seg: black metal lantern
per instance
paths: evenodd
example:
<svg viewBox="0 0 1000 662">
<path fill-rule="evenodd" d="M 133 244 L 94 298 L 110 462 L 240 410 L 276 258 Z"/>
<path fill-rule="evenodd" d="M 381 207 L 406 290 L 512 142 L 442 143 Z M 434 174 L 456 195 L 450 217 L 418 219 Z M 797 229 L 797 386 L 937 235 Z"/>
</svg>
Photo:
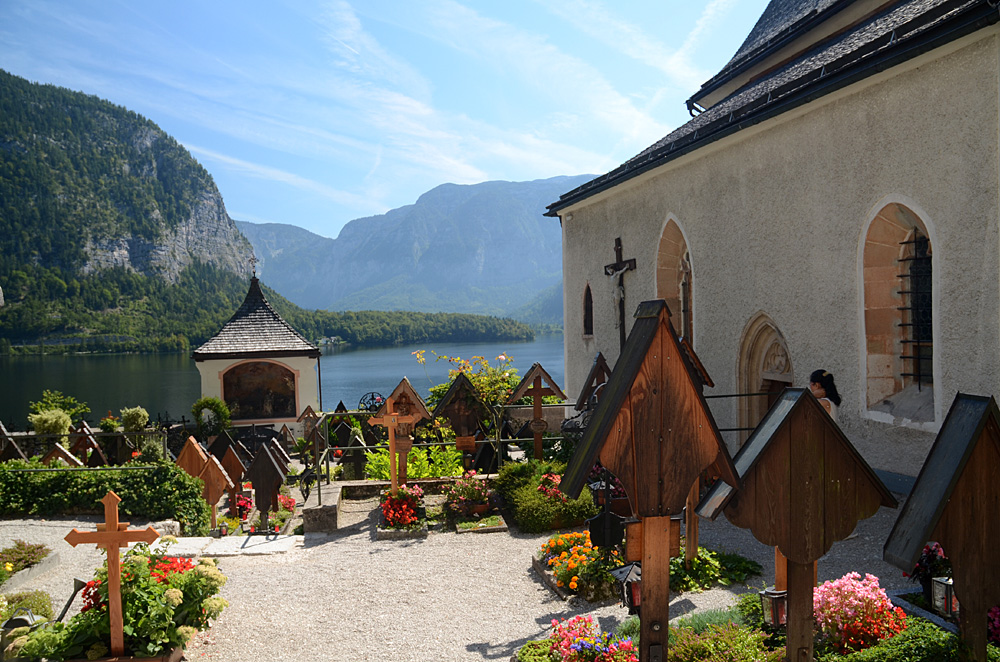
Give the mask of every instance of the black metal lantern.
<svg viewBox="0 0 1000 662">
<path fill-rule="evenodd" d="M 952 577 L 934 577 L 932 580 L 932 599 L 934 610 L 946 617 L 958 617 L 959 613 L 959 604 L 957 599 L 954 594 Z"/>
<path fill-rule="evenodd" d="M 641 562 L 632 562 L 609 572 L 617 583 L 622 604 L 628 608 L 630 614 L 639 613 L 641 602 Z"/>
<path fill-rule="evenodd" d="M 787 591 L 783 590 L 776 590 L 773 586 L 759 592 L 763 614 L 763 619 L 765 624 L 772 628 L 778 628 L 786 626 L 787 622 Z"/>
</svg>

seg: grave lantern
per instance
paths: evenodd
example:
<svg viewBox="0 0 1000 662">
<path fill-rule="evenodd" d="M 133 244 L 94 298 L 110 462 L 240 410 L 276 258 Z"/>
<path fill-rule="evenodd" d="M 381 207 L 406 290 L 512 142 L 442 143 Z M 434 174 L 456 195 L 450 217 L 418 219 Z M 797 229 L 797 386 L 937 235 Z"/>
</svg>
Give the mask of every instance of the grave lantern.
<svg viewBox="0 0 1000 662">
<path fill-rule="evenodd" d="M 641 562 L 633 562 L 610 571 L 610 573 L 616 582 L 622 604 L 628 608 L 628 614 L 638 614 L 641 606 Z"/>
<path fill-rule="evenodd" d="M 996 563 L 996 551 L 1000 546 L 1000 527 L 996 526 L 996 514 L 1000 508 L 1000 410 L 994 398 L 958 393 L 955 398 L 907 500 L 884 546 L 883 558 L 906 572 L 910 571 L 927 541 L 938 541 L 946 551 L 953 570 L 954 593 L 961 602 L 962 616 L 960 626 L 961 638 L 971 647 L 973 659 L 983 662 L 987 659 L 987 612 L 1000 602 L 1000 564 Z"/>
<path fill-rule="evenodd" d="M 772 628 L 783 628 L 787 623 L 787 609 L 788 599 L 786 590 L 776 590 L 773 586 L 759 592 L 761 603 L 764 623 Z"/>
<path fill-rule="evenodd" d="M 947 617 L 957 617 L 959 614 L 959 604 L 954 594 L 953 585 L 953 579 L 946 577 L 936 577 L 932 579 L 932 601 L 934 609 L 939 613 Z"/>
<path fill-rule="evenodd" d="M 708 469 L 733 485 L 738 484 L 732 461 L 701 391 L 701 381 L 672 327 L 669 311 L 663 299 L 640 303 L 631 332 L 596 409 L 559 486 L 569 496 L 578 497 L 597 459 L 619 479 L 630 501 L 631 512 L 642 521 L 627 524 L 629 560 L 640 560 L 645 578 L 642 594 L 643 614 L 641 619 L 640 660 L 646 662 L 666 657 L 669 604 L 670 551 L 679 540 L 679 521 L 670 518 L 683 512 L 689 493 L 702 471 Z M 636 547 L 640 550 L 639 559 L 634 559 Z"/>
</svg>

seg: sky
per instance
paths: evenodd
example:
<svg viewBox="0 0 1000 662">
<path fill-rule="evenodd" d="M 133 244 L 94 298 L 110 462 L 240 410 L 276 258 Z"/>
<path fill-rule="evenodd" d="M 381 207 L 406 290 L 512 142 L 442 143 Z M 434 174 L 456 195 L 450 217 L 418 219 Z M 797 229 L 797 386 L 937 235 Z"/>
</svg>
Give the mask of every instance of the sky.
<svg viewBox="0 0 1000 662">
<path fill-rule="evenodd" d="M 346 222 L 414 203 L 421 194 L 443 183 L 471 184 L 492 180 L 520 181 L 610 171 L 689 119 L 684 102 L 733 56 L 767 4 L 765 0 L 479 0 L 287 0 L 0 0 L 0 68 L 22 77 L 96 95 L 146 116 L 183 144 L 213 176 L 232 219 L 291 224 L 334 239 Z"/>
</svg>

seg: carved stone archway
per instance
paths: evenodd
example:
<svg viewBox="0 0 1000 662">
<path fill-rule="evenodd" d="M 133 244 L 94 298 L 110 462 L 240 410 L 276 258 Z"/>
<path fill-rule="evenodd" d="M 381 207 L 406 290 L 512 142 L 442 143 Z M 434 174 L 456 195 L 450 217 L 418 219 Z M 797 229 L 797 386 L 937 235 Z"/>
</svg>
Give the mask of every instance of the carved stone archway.
<svg viewBox="0 0 1000 662">
<path fill-rule="evenodd" d="M 739 398 L 739 427 L 751 428 L 756 426 L 784 388 L 793 385 L 794 374 L 785 339 L 769 316 L 759 312 L 747 326 L 743 334 L 740 347 L 738 375 L 739 392 L 744 394 L 757 393 L 769 393 L 769 395 L 748 396 Z M 740 433 L 740 445 L 751 435 L 749 430 Z"/>
<path fill-rule="evenodd" d="M 691 260 L 687 243 L 681 228 L 674 219 L 669 219 L 661 235 L 657 256 L 656 285 L 657 297 L 665 300 L 671 313 L 675 327 L 678 333 L 692 342 L 694 314 L 693 307 L 693 286 Z"/>
</svg>

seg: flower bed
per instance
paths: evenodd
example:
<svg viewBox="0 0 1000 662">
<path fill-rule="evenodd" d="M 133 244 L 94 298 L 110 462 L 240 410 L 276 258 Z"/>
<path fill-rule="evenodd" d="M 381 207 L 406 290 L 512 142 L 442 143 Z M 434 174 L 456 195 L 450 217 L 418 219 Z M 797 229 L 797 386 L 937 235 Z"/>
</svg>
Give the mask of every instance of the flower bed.
<svg viewBox="0 0 1000 662">
<path fill-rule="evenodd" d="M 228 604 L 218 593 L 227 580 L 210 558 L 197 561 L 166 556 L 165 549 L 177 539 L 168 536 L 154 550 L 143 543 L 136 545 L 123 560 L 121 591 L 126 653 L 139 657 L 153 657 L 169 654 L 176 648 L 184 646 L 196 632 L 206 629 Z M 106 569 L 101 567 L 83 591 L 84 607 L 67 623 L 53 623 L 15 640 L 15 653 L 31 659 L 69 659 L 85 657 L 95 659 L 107 654 L 110 644 L 110 626 Z"/>
<path fill-rule="evenodd" d="M 523 532 L 534 533 L 577 526 L 598 513 L 589 489 L 584 489 L 579 499 L 568 499 L 558 488 L 558 479 L 566 467 L 560 463 L 533 461 L 522 463 L 508 463 L 501 470 L 495 483 L 497 489 L 517 525 Z"/>
<path fill-rule="evenodd" d="M 541 548 L 539 556 L 543 563 L 553 574 L 557 587 L 579 595 L 590 601 L 598 601 L 608 599 L 615 594 L 615 583 L 609 571 L 623 565 L 617 550 L 606 551 L 593 547 L 589 532 L 568 532 L 551 537 Z"/>
</svg>

